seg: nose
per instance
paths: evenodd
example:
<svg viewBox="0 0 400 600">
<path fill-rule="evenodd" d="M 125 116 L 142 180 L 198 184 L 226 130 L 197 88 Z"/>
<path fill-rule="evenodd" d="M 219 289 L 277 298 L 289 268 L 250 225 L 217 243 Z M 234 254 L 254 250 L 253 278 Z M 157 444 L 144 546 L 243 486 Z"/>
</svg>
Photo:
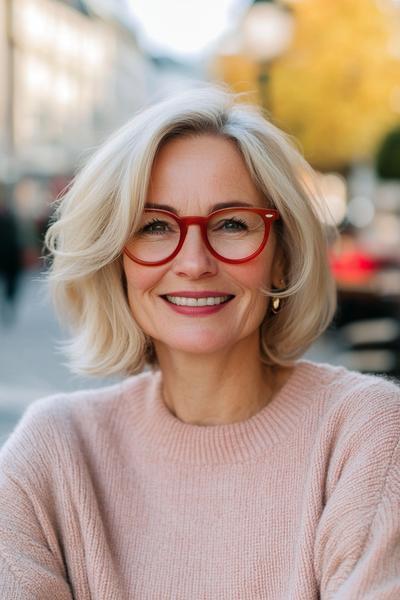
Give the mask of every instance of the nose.
<svg viewBox="0 0 400 600">
<path fill-rule="evenodd" d="M 189 225 L 185 240 L 178 254 L 174 259 L 172 265 L 172 269 L 175 274 L 182 277 L 187 277 L 193 279 L 209 276 L 216 274 L 218 269 L 217 261 L 208 250 L 203 241 L 199 225 Z"/>
</svg>

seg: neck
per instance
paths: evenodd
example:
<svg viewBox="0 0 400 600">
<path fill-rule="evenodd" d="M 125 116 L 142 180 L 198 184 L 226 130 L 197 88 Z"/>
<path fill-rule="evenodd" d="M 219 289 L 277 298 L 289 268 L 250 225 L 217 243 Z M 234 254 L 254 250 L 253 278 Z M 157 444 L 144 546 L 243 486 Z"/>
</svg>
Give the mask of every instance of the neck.
<svg viewBox="0 0 400 600">
<path fill-rule="evenodd" d="M 183 422 L 198 425 L 206 425 L 227 424 L 246 420 L 261 410 L 272 398 L 290 374 L 288 369 L 275 368 L 264 366 L 260 359 L 258 338 L 251 343 L 238 344 L 235 348 L 225 352 L 203 355 L 178 352 L 155 343 L 158 358 L 163 377 L 163 399 L 169 410 Z"/>
</svg>

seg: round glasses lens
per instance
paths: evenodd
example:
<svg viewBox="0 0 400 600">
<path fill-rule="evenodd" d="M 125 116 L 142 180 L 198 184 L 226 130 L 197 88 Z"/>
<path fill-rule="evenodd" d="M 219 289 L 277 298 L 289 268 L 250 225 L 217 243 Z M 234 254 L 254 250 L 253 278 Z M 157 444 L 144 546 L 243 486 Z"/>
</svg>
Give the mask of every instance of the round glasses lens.
<svg viewBox="0 0 400 600">
<path fill-rule="evenodd" d="M 155 262 L 163 260 L 172 254 L 178 246 L 180 238 L 180 229 L 176 220 L 172 217 L 162 212 L 155 210 L 147 210 L 143 213 L 138 230 L 129 241 L 126 246 L 129 252 L 137 259 L 147 262 Z"/>
<path fill-rule="evenodd" d="M 208 239 L 210 244 L 215 251 L 224 258 L 233 259 L 243 259 L 248 257 L 255 253 L 260 247 L 264 239 L 265 229 L 264 219 L 259 214 L 238 208 L 222 212 L 213 216 L 208 222 L 207 233 Z"/>
</svg>

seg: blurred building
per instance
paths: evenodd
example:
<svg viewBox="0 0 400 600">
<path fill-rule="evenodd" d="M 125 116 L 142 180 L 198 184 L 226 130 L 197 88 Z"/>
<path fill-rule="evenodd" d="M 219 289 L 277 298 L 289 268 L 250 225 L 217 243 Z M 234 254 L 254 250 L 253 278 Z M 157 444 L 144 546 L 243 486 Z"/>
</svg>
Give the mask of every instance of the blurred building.
<svg viewBox="0 0 400 600">
<path fill-rule="evenodd" d="M 24 266 L 37 267 L 42 249 L 42 241 L 50 212 L 50 204 L 66 186 L 74 172 L 99 143 L 149 101 L 149 97 L 153 95 L 157 76 L 157 66 L 138 46 L 133 22 L 123 0 L 0 0 L 0 139 L 0 183 L 6 191 L 7 200 L 18 216 L 21 241 L 24 248 Z"/>
<path fill-rule="evenodd" d="M 0 0 L 0 23 L 4 25 L 0 37 L 0 85 L 3 92 L 0 98 L 0 151 L 1 167 L 0 178 L 16 180 L 26 174 L 44 176 L 65 174 L 71 172 L 77 164 L 83 149 L 93 146 L 146 102 L 152 65 L 137 46 L 134 32 L 127 19 L 117 18 L 117 14 L 124 14 L 116 2 L 111 3 L 85 2 L 81 0 Z"/>
</svg>

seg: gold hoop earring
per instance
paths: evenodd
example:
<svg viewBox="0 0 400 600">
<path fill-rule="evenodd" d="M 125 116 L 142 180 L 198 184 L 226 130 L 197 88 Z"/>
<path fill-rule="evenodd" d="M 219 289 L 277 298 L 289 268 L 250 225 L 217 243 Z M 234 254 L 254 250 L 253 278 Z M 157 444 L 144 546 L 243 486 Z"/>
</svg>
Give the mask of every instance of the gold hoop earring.
<svg viewBox="0 0 400 600">
<path fill-rule="evenodd" d="M 282 299 L 279 297 L 272 296 L 271 298 L 272 302 L 271 313 L 276 314 L 281 310 L 282 306 Z M 280 288 L 276 288 L 275 291 L 283 291 L 284 289 L 285 283 L 283 279 L 282 278 L 279 282 L 279 283 L 281 287 Z"/>
<path fill-rule="evenodd" d="M 281 307 L 281 299 L 278 297 L 272 297 L 272 306 L 271 310 L 273 314 L 277 314 L 280 311 Z"/>
</svg>

